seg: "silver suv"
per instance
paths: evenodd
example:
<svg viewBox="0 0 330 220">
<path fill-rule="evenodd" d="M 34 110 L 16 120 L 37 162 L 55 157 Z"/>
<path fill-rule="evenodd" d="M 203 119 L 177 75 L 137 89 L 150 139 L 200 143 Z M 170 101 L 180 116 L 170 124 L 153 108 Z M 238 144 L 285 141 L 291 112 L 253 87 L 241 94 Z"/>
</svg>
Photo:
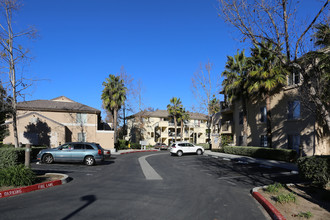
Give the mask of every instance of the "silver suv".
<svg viewBox="0 0 330 220">
<path fill-rule="evenodd" d="M 201 146 L 196 146 L 190 143 L 186 142 L 177 142 L 173 144 L 172 144 L 170 148 L 170 152 L 172 156 L 173 155 L 175 154 L 180 157 L 181 156 L 184 154 L 189 153 L 195 153 L 198 155 L 202 155 L 204 152 L 205 151 L 203 147 Z"/>
<path fill-rule="evenodd" d="M 66 143 L 56 148 L 48 149 L 41 150 L 37 155 L 37 159 L 45 163 L 49 164 L 55 162 L 84 162 L 86 165 L 91 166 L 104 160 L 104 149 L 100 145 L 96 143 L 82 142 L 69 142 L 71 143 Z"/>
</svg>

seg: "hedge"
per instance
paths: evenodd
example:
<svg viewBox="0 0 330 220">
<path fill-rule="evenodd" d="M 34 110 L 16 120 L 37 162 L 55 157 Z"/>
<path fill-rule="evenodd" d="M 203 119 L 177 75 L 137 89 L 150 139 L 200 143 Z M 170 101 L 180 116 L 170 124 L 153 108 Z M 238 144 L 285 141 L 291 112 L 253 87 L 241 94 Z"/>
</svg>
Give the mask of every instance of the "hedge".
<svg viewBox="0 0 330 220">
<path fill-rule="evenodd" d="M 248 156 L 258 158 L 269 159 L 276 160 L 280 160 L 289 162 L 293 162 L 297 158 L 297 154 L 295 150 L 283 149 L 276 149 L 260 147 L 256 147 L 236 146 L 224 146 L 223 148 L 223 152 L 226 153 L 231 154 Z"/>
<path fill-rule="evenodd" d="M 299 158 L 298 160 L 298 164 L 299 174 L 305 179 L 309 180 L 315 185 L 319 187 L 323 187 L 323 188 L 330 184 L 330 157 L 329 155 L 327 156 L 314 156 Z"/>
<path fill-rule="evenodd" d="M 24 163 L 25 155 L 25 149 L 19 148 L 5 147 L 1 147 L 0 150 L 0 169 L 2 169 L 19 164 L 20 164 Z"/>
<path fill-rule="evenodd" d="M 16 165 L 7 167 L 3 169 L 0 169 L 0 186 L 25 186 L 34 184 L 36 179 L 36 175 L 31 169 L 26 167 L 22 164 L 18 165 Z"/>
</svg>

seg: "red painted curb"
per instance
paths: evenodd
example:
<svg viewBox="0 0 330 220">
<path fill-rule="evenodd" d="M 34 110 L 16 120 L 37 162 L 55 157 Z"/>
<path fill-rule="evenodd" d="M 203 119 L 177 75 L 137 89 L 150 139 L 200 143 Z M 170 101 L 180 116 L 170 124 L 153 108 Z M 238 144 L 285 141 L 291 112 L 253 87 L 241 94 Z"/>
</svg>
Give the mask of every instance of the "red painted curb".
<svg viewBox="0 0 330 220">
<path fill-rule="evenodd" d="M 134 153 L 143 152 L 155 152 L 159 150 L 139 150 L 137 151 L 132 151 L 120 153 L 121 155 L 126 154 Z"/>
<path fill-rule="evenodd" d="M 258 192 L 252 192 L 253 197 L 264 207 L 269 214 L 273 220 L 286 220 L 286 219 L 272 204 L 268 201 Z"/>
<path fill-rule="evenodd" d="M 33 185 L 29 186 L 12 189 L 3 191 L 0 191 L 0 198 L 3 198 L 17 195 L 25 193 L 42 189 L 44 189 L 55 186 L 60 185 L 62 184 L 62 180 L 54 180 L 56 181 L 51 181 L 43 183 Z"/>
</svg>

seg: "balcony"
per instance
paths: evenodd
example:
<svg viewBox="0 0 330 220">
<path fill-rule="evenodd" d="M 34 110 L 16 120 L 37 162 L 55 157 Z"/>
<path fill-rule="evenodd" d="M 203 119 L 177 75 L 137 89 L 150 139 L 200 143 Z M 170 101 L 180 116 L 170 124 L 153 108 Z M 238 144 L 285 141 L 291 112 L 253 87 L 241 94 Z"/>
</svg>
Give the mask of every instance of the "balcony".
<svg viewBox="0 0 330 220">
<path fill-rule="evenodd" d="M 221 101 L 220 103 L 221 113 L 231 113 L 233 112 L 232 105 L 227 103 L 228 102 Z"/>
<path fill-rule="evenodd" d="M 221 128 L 221 134 L 232 134 L 233 132 L 233 126 L 232 121 L 224 121 L 226 122 L 222 123 Z"/>
</svg>

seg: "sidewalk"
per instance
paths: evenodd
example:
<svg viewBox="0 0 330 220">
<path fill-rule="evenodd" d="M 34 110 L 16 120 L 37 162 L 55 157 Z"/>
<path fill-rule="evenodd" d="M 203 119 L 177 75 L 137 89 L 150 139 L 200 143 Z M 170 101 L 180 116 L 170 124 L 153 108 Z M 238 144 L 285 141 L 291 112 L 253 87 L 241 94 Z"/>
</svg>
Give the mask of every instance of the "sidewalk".
<svg viewBox="0 0 330 220">
<path fill-rule="evenodd" d="M 244 162 L 261 164 L 262 165 L 272 167 L 278 167 L 286 169 L 293 171 L 298 172 L 298 168 L 296 164 L 285 162 L 284 161 L 270 160 L 257 158 L 247 157 L 249 156 L 236 155 L 221 153 L 217 152 L 213 152 L 209 150 L 205 150 L 204 154 L 207 155 L 219 157 L 227 158 L 232 160 L 233 159 L 239 160 Z"/>
</svg>

